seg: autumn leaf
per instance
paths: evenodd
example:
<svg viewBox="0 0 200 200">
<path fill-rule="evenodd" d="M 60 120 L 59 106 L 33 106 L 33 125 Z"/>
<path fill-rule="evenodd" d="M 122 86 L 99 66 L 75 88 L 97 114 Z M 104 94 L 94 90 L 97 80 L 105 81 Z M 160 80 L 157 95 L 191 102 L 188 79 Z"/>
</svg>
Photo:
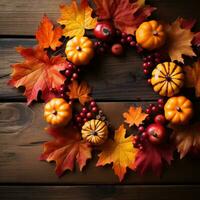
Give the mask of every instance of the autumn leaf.
<svg viewBox="0 0 200 200">
<path fill-rule="evenodd" d="M 47 100 L 52 95 L 51 90 L 53 88 L 58 90 L 65 80 L 65 78 L 59 71 L 63 70 L 67 67 L 67 63 L 65 59 L 59 56 L 54 56 L 56 57 L 49 58 L 46 52 L 39 48 L 40 47 L 30 48 L 18 47 L 17 52 L 21 54 L 21 56 L 25 58 L 24 62 L 15 64 L 12 65 L 13 71 L 11 75 L 11 79 L 9 82 L 9 84 L 17 88 L 21 86 L 25 86 L 25 92 L 24 94 L 27 98 L 28 105 L 34 100 L 37 100 L 38 92 L 41 91 L 42 93 L 42 99 Z"/>
<path fill-rule="evenodd" d="M 84 81 L 79 84 L 78 83 L 77 81 L 73 81 L 69 86 L 69 90 L 71 90 L 66 94 L 68 95 L 70 99 L 78 99 L 81 104 L 84 105 L 85 103 L 90 101 L 91 99 L 92 101 L 92 97 L 89 96 L 90 92 L 91 94 L 91 89 L 88 85 L 87 82 Z"/>
<path fill-rule="evenodd" d="M 196 62 L 192 65 L 194 66 L 184 66 L 185 78 L 185 86 L 191 88 L 189 87 L 193 87 L 195 88 L 195 92 L 197 97 L 200 97 L 200 60 Z"/>
<path fill-rule="evenodd" d="M 195 19 L 185 19 L 181 17 L 180 17 L 176 20 L 180 23 L 180 27 L 183 29 L 187 29 L 191 30 L 194 26 L 195 25 L 197 20 Z"/>
<path fill-rule="evenodd" d="M 81 2 L 79 6 L 75 0 L 72 0 L 71 4 L 66 5 L 62 5 L 60 6 L 61 16 L 58 20 L 58 23 L 65 26 L 64 31 L 63 29 L 63 34 L 65 37 L 82 36 L 85 34 L 85 29 L 93 29 L 95 26 L 97 22 L 96 18 L 92 18 L 91 15 L 93 10 L 89 6 L 87 0 L 81 0 Z"/>
<path fill-rule="evenodd" d="M 40 160 L 45 160 L 48 162 L 55 161 L 56 163 L 56 167 L 55 171 L 58 176 L 61 176 L 66 170 L 70 170 L 72 171 L 74 169 L 75 161 L 78 163 L 80 171 L 82 171 L 83 167 L 86 165 L 86 161 L 92 157 L 91 154 L 92 149 L 89 143 L 85 142 L 86 141 L 81 140 L 81 136 L 78 130 L 69 125 L 68 127 L 62 128 L 53 128 L 51 127 L 47 129 L 48 134 L 52 136 L 53 136 L 53 140 L 45 143 L 44 146 L 44 150 L 41 156 L 40 155 Z"/>
<path fill-rule="evenodd" d="M 132 135 L 126 138 L 125 139 L 126 130 L 123 125 L 121 125 L 118 130 L 115 131 L 114 141 L 110 139 L 102 146 L 102 152 L 98 155 L 99 157 L 98 161 L 96 165 L 97 166 L 104 166 L 104 165 L 113 163 L 113 169 L 115 173 L 119 178 L 120 181 L 122 181 L 126 172 L 126 168 L 129 167 L 130 169 L 134 169 L 135 154 L 136 155 L 138 150 L 137 149 L 133 147 L 133 137 Z"/>
<path fill-rule="evenodd" d="M 130 106 L 129 111 L 124 113 L 123 114 L 123 118 L 124 116 L 125 120 L 124 122 L 129 124 L 129 128 L 130 127 L 134 125 L 139 126 L 142 122 L 142 121 L 149 115 L 142 112 L 142 108 L 140 107 L 138 107 Z"/>
<path fill-rule="evenodd" d="M 49 48 L 49 46 L 52 50 L 56 50 L 56 48 L 62 45 L 62 41 L 61 43 L 59 40 L 62 36 L 62 31 L 61 27 L 57 27 L 53 29 L 53 25 L 52 23 L 46 15 L 44 15 L 39 27 L 36 33 L 36 39 L 38 40 L 40 48 Z"/>
<path fill-rule="evenodd" d="M 195 33 L 194 40 L 193 38 L 192 44 L 198 47 L 200 46 L 200 32 L 196 32 L 198 33 Z"/>
<path fill-rule="evenodd" d="M 162 171 L 163 165 L 164 167 L 164 162 L 167 162 L 170 166 L 172 159 L 173 161 L 173 154 L 174 148 L 171 146 L 166 144 L 158 145 L 154 145 L 147 141 L 145 141 L 143 145 L 143 149 L 138 152 L 136 156 L 135 163 L 135 165 L 134 165 L 137 172 L 139 172 L 142 176 L 147 170 L 151 170 L 158 176 L 160 176 Z"/>
<path fill-rule="evenodd" d="M 192 56 L 196 56 L 192 48 L 192 44 L 191 43 L 193 39 L 194 35 L 194 33 L 192 33 L 190 29 L 187 29 L 181 28 L 181 24 L 179 19 L 178 19 L 170 25 L 168 25 L 166 26 L 166 30 L 168 38 L 167 47 L 169 55 L 172 61 L 178 60 L 176 61 L 184 62 L 182 55 Z"/>
<path fill-rule="evenodd" d="M 143 0 L 137 0 L 132 3 L 131 4 L 129 0 L 94 0 L 94 2 L 96 6 L 96 13 L 98 16 L 100 20 L 112 20 L 113 24 L 114 24 L 115 28 L 119 29 L 123 32 L 125 32 L 128 34 L 134 34 L 137 28 L 147 17 L 151 15 L 151 13 L 156 9 L 149 6 L 145 6 L 145 1 Z"/>
<path fill-rule="evenodd" d="M 173 130 L 172 138 L 175 142 L 176 147 L 178 151 L 180 154 L 180 159 L 181 159 L 187 155 L 190 151 L 195 149 L 199 151 L 200 151 L 200 123 L 198 122 L 196 122 L 196 123 L 188 125 L 182 126 L 170 126 Z"/>
</svg>

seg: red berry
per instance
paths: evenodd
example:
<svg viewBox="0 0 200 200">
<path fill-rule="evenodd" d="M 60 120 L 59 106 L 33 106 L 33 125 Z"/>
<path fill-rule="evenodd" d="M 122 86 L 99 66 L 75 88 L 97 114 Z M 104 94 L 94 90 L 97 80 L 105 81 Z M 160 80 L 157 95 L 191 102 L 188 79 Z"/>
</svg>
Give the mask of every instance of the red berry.
<svg viewBox="0 0 200 200">
<path fill-rule="evenodd" d="M 83 119 L 85 117 L 85 113 L 83 112 L 81 112 L 80 115 Z"/>
<path fill-rule="evenodd" d="M 160 98 L 157 100 L 158 104 L 164 104 L 164 99 Z"/>
<path fill-rule="evenodd" d="M 67 67 L 69 70 L 73 69 L 73 65 L 74 66 L 72 63 L 68 63 Z"/>
<path fill-rule="evenodd" d="M 71 77 L 72 73 L 73 72 L 69 69 L 68 68 L 65 72 L 65 76 L 70 77 Z"/>
<path fill-rule="evenodd" d="M 158 107 L 161 111 L 164 107 L 164 104 L 158 104 Z"/>
<path fill-rule="evenodd" d="M 155 61 L 156 63 L 160 63 L 161 61 L 161 59 L 160 58 L 156 58 Z"/>
<path fill-rule="evenodd" d="M 117 36 L 121 36 L 121 31 L 118 29 L 116 29 L 116 32 L 115 32 Z"/>
<path fill-rule="evenodd" d="M 146 69 L 148 66 L 149 65 L 145 62 L 143 63 L 143 67 Z"/>
<path fill-rule="evenodd" d="M 86 118 L 84 118 L 83 121 L 86 122 L 89 120 Z"/>
<path fill-rule="evenodd" d="M 153 63 L 149 61 L 148 63 L 147 61 L 147 66 L 149 67 L 153 67 Z"/>
<path fill-rule="evenodd" d="M 151 78 L 150 78 L 147 80 L 148 84 L 152 85 L 151 84 Z"/>
<path fill-rule="evenodd" d="M 145 132 L 147 131 L 143 132 L 141 136 L 144 138 L 147 138 L 148 136 L 147 132 Z"/>
<path fill-rule="evenodd" d="M 96 113 L 98 111 L 97 107 L 92 107 L 92 112 Z"/>
<path fill-rule="evenodd" d="M 138 131 L 142 133 L 142 131 L 143 133 L 145 129 L 144 126 L 139 126 Z"/>
<path fill-rule="evenodd" d="M 90 112 L 87 113 L 87 118 L 90 119 L 91 119 L 92 115 L 92 113 Z"/>
<path fill-rule="evenodd" d="M 153 106 L 152 108 L 152 112 L 156 113 L 157 111 L 158 113 L 158 107 L 157 106 Z"/>
<path fill-rule="evenodd" d="M 73 73 L 72 77 L 74 80 L 78 79 L 78 74 L 77 73 Z"/>
<path fill-rule="evenodd" d="M 77 122 L 81 122 L 82 120 L 80 116 L 77 116 L 76 119 Z"/>
<path fill-rule="evenodd" d="M 144 57 L 143 60 L 144 62 L 148 62 L 148 58 L 146 57 Z"/>
<path fill-rule="evenodd" d="M 126 38 L 127 34 L 124 32 L 122 32 L 121 36 L 122 34 L 122 38 Z"/>
<path fill-rule="evenodd" d="M 136 42 L 135 41 L 131 41 L 130 44 L 130 46 L 135 46 L 136 44 Z"/>
<path fill-rule="evenodd" d="M 154 119 L 154 122 L 159 124 L 164 125 L 166 122 L 165 116 L 161 114 L 157 115 L 156 115 Z"/>
<path fill-rule="evenodd" d="M 98 47 L 98 42 L 96 40 L 94 43 L 94 47 Z"/>
<path fill-rule="evenodd" d="M 135 135 L 134 138 L 135 142 L 136 141 L 139 139 L 138 135 Z"/>
<path fill-rule="evenodd" d="M 95 107 L 96 106 L 96 102 L 95 101 L 91 101 L 90 104 L 91 107 Z"/>
<path fill-rule="evenodd" d="M 145 75 L 148 75 L 149 71 L 146 69 L 143 70 L 143 71 Z"/>
<path fill-rule="evenodd" d="M 104 54 L 106 51 L 104 47 L 100 47 L 98 50 L 99 53 Z"/>
<path fill-rule="evenodd" d="M 143 146 L 139 146 L 139 149 L 142 150 L 143 150 Z"/>
<path fill-rule="evenodd" d="M 122 55 L 124 51 L 123 46 L 120 44 L 114 44 L 111 49 L 112 53 L 117 56 Z"/>
<path fill-rule="evenodd" d="M 82 110 L 83 113 L 87 113 L 88 111 L 86 107 L 83 107 Z"/>
<path fill-rule="evenodd" d="M 150 56 L 147 56 L 148 61 L 152 61 L 153 60 L 153 56 L 152 55 L 148 55 Z"/>
<path fill-rule="evenodd" d="M 126 41 L 130 43 L 133 39 L 133 37 L 132 36 L 128 36 L 126 40 L 128 40 Z"/>
<path fill-rule="evenodd" d="M 149 108 L 147 108 L 145 112 L 148 114 L 152 113 L 151 112 L 151 109 Z"/>
<path fill-rule="evenodd" d="M 119 41 L 123 44 L 127 43 L 125 42 L 127 41 L 123 38 Z"/>
</svg>

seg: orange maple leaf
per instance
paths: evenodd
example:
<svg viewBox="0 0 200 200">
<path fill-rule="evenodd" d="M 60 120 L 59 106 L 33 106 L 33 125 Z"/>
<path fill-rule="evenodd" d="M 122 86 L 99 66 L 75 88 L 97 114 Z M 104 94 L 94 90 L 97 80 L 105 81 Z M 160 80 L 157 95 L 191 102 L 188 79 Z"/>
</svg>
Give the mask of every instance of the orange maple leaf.
<svg viewBox="0 0 200 200">
<path fill-rule="evenodd" d="M 196 150 L 200 151 L 200 123 L 198 122 L 196 122 L 196 123 L 188 125 L 182 126 L 174 126 L 172 125 L 169 127 L 173 129 L 172 138 L 175 142 L 176 147 L 178 151 L 180 154 L 180 159 L 181 159 L 187 155 L 190 151 L 195 149 Z"/>
<path fill-rule="evenodd" d="M 122 181 L 126 172 L 126 168 L 128 167 L 133 170 L 134 168 L 135 157 L 138 151 L 137 149 L 133 147 L 133 135 L 129 136 L 130 137 L 125 138 L 126 130 L 123 125 L 121 125 L 118 130 L 115 131 L 114 141 L 112 140 L 108 140 L 102 147 L 102 152 L 98 155 L 99 157 L 98 161 L 96 165 L 97 166 L 104 166 L 104 165 L 113 163 L 113 169 L 115 173 L 119 178 L 120 181 Z"/>
<path fill-rule="evenodd" d="M 49 47 L 53 50 L 54 50 L 58 47 L 62 45 L 62 41 L 61 43 L 59 40 L 62 36 L 62 31 L 61 27 L 57 27 L 53 29 L 53 24 L 46 15 L 44 15 L 39 27 L 36 33 L 36 38 L 39 42 L 39 46 L 42 48 L 49 48 Z"/>
<path fill-rule="evenodd" d="M 189 87 L 193 87 L 195 88 L 195 92 L 197 97 L 200 97 L 200 60 L 199 60 L 192 65 L 194 66 L 184 66 L 185 76 L 185 86 L 191 88 Z"/>
<path fill-rule="evenodd" d="M 80 6 L 79 4 L 78 6 L 77 1 L 74 0 L 68 5 L 62 5 L 60 6 L 61 16 L 58 20 L 58 23 L 65 26 L 64 31 L 63 29 L 63 34 L 65 37 L 82 36 L 85 34 L 85 29 L 91 29 L 95 28 L 96 22 L 97 24 L 97 20 L 96 18 L 92 18 L 91 15 L 93 10 L 89 7 L 88 2 L 87 0 L 81 0 Z"/>
<path fill-rule="evenodd" d="M 139 126 L 142 122 L 148 115 L 148 114 L 142 112 L 142 108 L 140 107 L 129 106 L 131 107 L 129 108 L 128 112 L 123 113 L 123 118 L 124 116 L 125 120 L 124 122 L 129 124 L 129 128 L 130 127 L 134 125 Z"/>
<path fill-rule="evenodd" d="M 166 30 L 168 38 L 167 47 L 169 55 L 172 61 L 176 61 L 175 60 L 182 62 L 184 61 L 182 57 L 182 55 L 192 56 L 196 56 L 192 48 L 192 41 L 194 37 L 194 34 L 190 29 L 186 28 L 181 28 L 181 22 L 179 18 L 177 20 L 170 25 L 168 25 L 166 26 Z"/>
<path fill-rule="evenodd" d="M 45 143 L 44 146 L 44 150 L 41 156 L 40 155 L 40 160 L 45 160 L 48 162 L 55 161 L 56 163 L 56 168 L 55 170 L 57 175 L 60 176 L 64 173 L 65 170 L 71 170 L 71 172 L 74 168 L 75 162 L 76 160 L 78 164 L 81 172 L 84 166 L 85 166 L 88 159 L 91 159 L 91 153 L 92 149 L 89 143 L 85 142 L 86 141 L 81 140 L 81 136 L 78 130 L 69 125 L 70 126 L 68 126 L 64 128 L 47 128 L 47 133 L 54 137 L 54 140 Z"/>
<path fill-rule="evenodd" d="M 83 106 L 86 102 L 90 102 L 88 101 L 93 100 L 91 99 L 93 98 L 88 95 L 91 93 L 91 89 L 88 85 L 87 82 L 84 81 L 79 84 L 78 83 L 77 81 L 73 81 L 69 86 L 69 90 L 71 90 L 66 94 L 68 95 L 70 99 L 79 99 L 79 101 Z"/>
<path fill-rule="evenodd" d="M 13 71 L 11 75 L 11 79 L 9 82 L 9 84 L 17 88 L 21 86 L 25 86 L 25 90 L 24 94 L 27 98 L 28 105 L 34 100 L 37 100 L 38 92 L 41 91 L 42 93 L 42 99 L 47 100 L 52 95 L 51 90 L 52 88 L 59 89 L 64 82 L 66 78 L 58 71 L 64 70 L 67 66 L 67 61 L 60 56 L 56 56 L 51 58 L 49 58 L 47 54 L 44 50 L 39 48 L 40 47 L 30 48 L 18 47 L 16 51 L 22 55 L 25 59 L 23 63 L 12 64 Z"/>
</svg>

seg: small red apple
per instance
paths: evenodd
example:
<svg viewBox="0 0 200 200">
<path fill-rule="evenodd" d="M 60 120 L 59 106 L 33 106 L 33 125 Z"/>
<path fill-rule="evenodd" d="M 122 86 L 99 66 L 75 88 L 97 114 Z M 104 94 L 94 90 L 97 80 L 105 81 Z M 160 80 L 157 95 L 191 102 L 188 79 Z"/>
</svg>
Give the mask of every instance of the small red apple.
<svg viewBox="0 0 200 200">
<path fill-rule="evenodd" d="M 124 50 L 122 45 L 120 44 L 114 44 L 111 49 L 113 55 L 119 56 L 123 54 Z"/>
<path fill-rule="evenodd" d="M 96 38 L 107 41 L 108 40 L 110 40 L 114 34 L 114 29 L 112 25 L 108 22 L 98 22 L 95 28 L 94 29 L 94 34 Z"/>
<path fill-rule="evenodd" d="M 164 125 L 166 122 L 165 116 L 161 114 L 157 115 L 156 115 L 154 119 L 154 122 L 159 124 Z"/>
<path fill-rule="evenodd" d="M 165 138 L 166 134 L 166 129 L 160 124 L 152 123 L 154 124 L 151 124 L 147 127 L 146 132 L 147 132 L 149 141 L 154 144 L 159 144 L 163 142 Z"/>
</svg>

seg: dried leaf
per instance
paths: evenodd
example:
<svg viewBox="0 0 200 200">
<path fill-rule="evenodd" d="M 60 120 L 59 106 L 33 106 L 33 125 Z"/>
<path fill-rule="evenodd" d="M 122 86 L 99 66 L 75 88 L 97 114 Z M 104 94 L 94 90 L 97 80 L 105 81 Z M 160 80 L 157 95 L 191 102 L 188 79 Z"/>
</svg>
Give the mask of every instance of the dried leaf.
<svg viewBox="0 0 200 200">
<path fill-rule="evenodd" d="M 180 17 L 176 20 L 179 21 L 180 25 L 182 29 L 187 29 L 191 30 L 194 26 L 195 25 L 197 20 L 195 19 L 190 19 L 188 20 L 181 17 Z"/>
<path fill-rule="evenodd" d="M 195 122 L 197 123 L 183 126 L 170 126 L 173 130 L 172 138 L 175 142 L 176 147 L 178 151 L 180 154 L 180 159 L 181 159 L 187 155 L 190 151 L 195 149 L 199 151 L 200 151 L 200 124 L 199 122 Z"/>
<path fill-rule="evenodd" d="M 130 127 L 134 125 L 139 126 L 142 122 L 142 121 L 149 115 L 142 112 L 142 108 L 140 107 L 138 107 L 130 106 L 129 111 L 124 113 L 123 114 L 123 118 L 124 116 L 125 120 L 124 122 L 129 124 L 129 128 Z"/>
<path fill-rule="evenodd" d="M 97 22 L 96 18 L 92 18 L 91 16 L 92 12 L 92 8 L 89 7 L 87 0 L 81 0 L 81 2 L 79 6 L 75 0 L 72 0 L 71 4 L 67 5 L 62 5 L 60 6 L 61 16 L 58 20 L 58 23 L 65 26 L 64 31 L 63 29 L 63 34 L 65 37 L 82 36 L 85 34 L 85 29 L 93 29 L 95 26 Z"/>
<path fill-rule="evenodd" d="M 62 41 L 61 43 L 59 40 L 62 36 L 62 31 L 61 27 L 57 27 L 53 29 L 53 24 L 45 14 L 36 33 L 36 38 L 39 42 L 40 49 L 41 48 L 49 48 L 49 46 L 52 50 L 56 50 L 56 48 L 62 45 Z"/>
<path fill-rule="evenodd" d="M 78 83 L 77 81 L 73 81 L 69 86 L 69 90 L 71 90 L 66 94 L 68 95 L 70 99 L 79 99 L 79 101 L 83 106 L 86 102 L 90 102 L 88 101 L 93 100 L 91 99 L 93 98 L 88 95 L 91 93 L 91 89 L 88 85 L 87 82 L 84 81 L 79 84 Z"/>
<path fill-rule="evenodd" d="M 162 162 L 166 161 L 170 166 L 172 159 L 173 161 L 173 153 L 174 149 L 172 146 L 164 144 L 159 146 L 160 145 L 154 145 L 147 141 L 145 141 L 143 145 L 143 150 L 139 150 L 139 151 L 136 156 L 135 164 L 135 168 L 142 176 L 147 170 L 151 170 L 158 176 L 162 175 L 161 174 L 164 163 Z"/>
<path fill-rule="evenodd" d="M 70 170 L 72 171 L 74 169 L 75 161 L 78 163 L 80 171 L 82 171 L 83 167 L 86 165 L 86 161 L 92 157 L 91 154 L 92 149 L 90 145 L 86 142 L 82 140 L 81 141 L 81 136 L 78 130 L 69 125 L 68 127 L 62 128 L 48 128 L 47 131 L 51 136 L 53 136 L 54 140 L 45 143 L 44 146 L 44 151 L 41 156 L 39 160 L 45 160 L 48 162 L 55 161 L 56 163 L 56 167 L 55 171 L 58 176 L 61 176 L 66 170 Z"/>
<path fill-rule="evenodd" d="M 137 0 L 132 3 L 131 4 L 129 0 L 94 0 L 94 2 L 96 6 L 96 13 L 98 16 L 100 20 L 112 20 L 113 23 L 115 27 L 128 34 L 134 34 L 137 28 L 147 17 L 151 15 L 151 13 L 156 9 L 149 6 L 145 6 L 145 1 L 143 0 Z"/>
<path fill-rule="evenodd" d="M 167 46 L 169 55 L 172 61 L 178 60 L 176 61 L 184 62 L 182 55 L 192 56 L 196 56 L 191 46 L 192 46 L 191 42 L 192 42 L 194 35 L 189 29 L 185 29 L 181 28 L 181 24 L 179 20 L 178 19 L 170 25 L 167 25 L 166 28 L 168 39 Z"/>
<path fill-rule="evenodd" d="M 38 92 L 41 91 L 42 93 L 42 99 L 47 100 L 52 95 L 51 90 L 53 88 L 58 90 L 65 80 L 65 78 L 59 71 L 63 70 L 67 68 L 67 61 L 60 56 L 56 56 L 51 58 L 48 57 L 47 53 L 38 47 L 30 48 L 18 47 L 16 51 L 22 55 L 25 59 L 23 63 L 12 64 L 13 71 L 11 75 L 11 79 L 9 82 L 9 84 L 17 88 L 21 86 L 25 86 L 25 91 L 24 95 L 28 98 L 27 99 L 29 105 L 33 100 L 37 100 Z"/>
<path fill-rule="evenodd" d="M 189 87 L 193 87 L 195 88 L 195 92 L 197 97 L 200 97 L 200 60 L 196 62 L 195 62 L 192 67 L 190 66 L 184 66 L 185 76 L 185 86 L 191 88 Z"/>
<path fill-rule="evenodd" d="M 126 130 L 122 124 L 117 131 L 116 129 L 114 140 L 108 140 L 102 147 L 102 152 L 98 155 L 99 159 L 96 165 L 97 166 L 104 166 L 104 165 L 113 163 L 113 169 L 115 173 L 119 178 L 120 181 L 122 181 L 126 172 L 126 168 L 129 167 L 130 169 L 134 169 L 133 166 L 134 166 L 135 156 L 136 155 L 138 150 L 137 149 L 133 147 L 133 137 L 132 135 L 126 138 L 125 139 Z"/>
</svg>

